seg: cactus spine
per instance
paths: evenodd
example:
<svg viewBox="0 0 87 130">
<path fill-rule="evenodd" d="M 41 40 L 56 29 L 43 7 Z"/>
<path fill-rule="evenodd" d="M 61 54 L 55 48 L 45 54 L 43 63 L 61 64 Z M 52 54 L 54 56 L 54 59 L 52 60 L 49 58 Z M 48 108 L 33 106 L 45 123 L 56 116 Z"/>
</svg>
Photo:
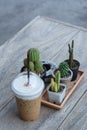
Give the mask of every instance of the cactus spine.
<svg viewBox="0 0 87 130">
<path fill-rule="evenodd" d="M 66 62 L 61 62 L 59 66 L 59 70 L 61 74 L 61 78 L 66 77 L 68 75 L 69 67 L 68 63 Z"/>
<path fill-rule="evenodd" d="M 58 92 L 60 87 L 60 71 L 57 71 L 55 75 L 55 76 L 54 80 L 52 77 L 51 80 L 51 90 L 54 92 Z"/>
<path fill-rule="evenodd" d="M 69 43 L 68 45 L 69 49 L 69 67 L 72 68 L 74 66 L 73 55 L 74 44 L 74 40 L 72 40 L 72 42 L 71 47 Z"/>
</svg>

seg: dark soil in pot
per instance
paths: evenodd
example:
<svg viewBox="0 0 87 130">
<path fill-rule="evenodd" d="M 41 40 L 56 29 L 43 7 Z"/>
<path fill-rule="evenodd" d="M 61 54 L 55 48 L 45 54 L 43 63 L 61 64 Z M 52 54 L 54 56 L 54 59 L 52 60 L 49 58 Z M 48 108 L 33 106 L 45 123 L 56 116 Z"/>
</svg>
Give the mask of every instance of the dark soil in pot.
<svg viewBox="0 0 87 130">
<path fill-rule="evenodd" d="M 65 88 L 65 86 L 61 86 L 58 91 L 59 92 L 55 92 L 55 93 L 62 92 Z M 51 88 L 50 86 L 49 91 L 53 92 L 51 89 Z"/>
</svg>

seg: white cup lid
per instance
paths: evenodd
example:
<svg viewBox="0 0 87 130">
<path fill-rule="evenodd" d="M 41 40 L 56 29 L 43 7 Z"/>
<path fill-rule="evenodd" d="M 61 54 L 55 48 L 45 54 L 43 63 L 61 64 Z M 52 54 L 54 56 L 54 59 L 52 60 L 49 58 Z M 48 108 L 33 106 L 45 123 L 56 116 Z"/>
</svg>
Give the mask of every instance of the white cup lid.
<svg viewBox="0 0 87 130">
<path fill-rule="evenodd" d="M 12 87 L 11 85 L 12 90 L 18 98 L 24 99 L 28 100 L 26 99 L 30 100 L 34 99 L 40 96 L 44 88 L 44 82 L 43 81 L 39 76 L 32 72 L 30 72 L 29 83 L 29 85 L 27 86 L 24 85 L 28 82 L 27 75 L 26 76 L 27 72 L 22 72 L 24 73 L 19 74 L 19 76 L 17 76 L 17 79 L 16 77 L 12 83 Z"/>
</svg>

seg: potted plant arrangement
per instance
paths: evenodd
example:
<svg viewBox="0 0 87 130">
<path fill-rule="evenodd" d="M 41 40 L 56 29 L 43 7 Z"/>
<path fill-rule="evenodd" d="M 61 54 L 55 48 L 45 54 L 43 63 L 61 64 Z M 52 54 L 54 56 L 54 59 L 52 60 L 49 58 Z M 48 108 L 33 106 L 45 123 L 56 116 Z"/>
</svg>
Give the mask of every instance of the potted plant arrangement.
<svg viewBox="0 0 87 130">
<path fill-rule="evenodd" d="M 30 70 L 31 71 L 37 74 L 43 79 L 45 83 L 47 83 L 51 81 L 52 73 L 52 71 L 56 69 L 56 64 L 52 62 L 50 62 L 46 60 L 44 60 L 40 61 L 40 54 L 38 49 L 36 48 L 30 48 L 28 51 L 28 52 L 30 55 L 30 60 L 29 64 Z M 27 58 L 25 58 L 24 61 L 24 65 L 21 69 L 21 72 L 26 71 L 27 71 L 28 62 L 27 64 Z"/>
<path fill-rule="evenodd" d="M 72 42 L 71 47 L 69 43 L 68 45 L 69 49 L 69 59 L 65 61 L 68 63 L 70 69 L 72 70 L 73 74 L 72 81 L 76 80 L 77 77 L 80 64 L 80 62 L 74 59 L 74 53 L 73 55 L 74 45 L 74 40 L 72 40 Z"/>
<path fill-rule="evenodd" d="M 55 71 L 56 73 L 59 69 L 61 77 L 60 78 L 61 83 L 62 83 L 66 84 L 67 88 L 71 85 L 70 84 L 73 74 L 70 68 L 69 69 L 69 64 L 68 66 L 67 62 L 61 62 L 59 65 L 58 70 L 57 68 L 54 72 L 55 75 Z"/>
<path fill-rule="evenodd" d="M 32 64 L 29 62 L 31 61 L 30 54 L 31 56 L 31 51 L 29 51 L 27 52 L 27 56 L 26 63 L 27 63 L 26 67 L 27 71 L 20 74 L 13 80 L 12 85 L 12 90 L 14 93 L 16 97 L 17 107 L 18 105 L 19 114 L 21 118 L 22 119 L 26 121 L 29 120 L 34 120 L 38 118 L 39 118 L 40 111 L 41 101 L 41 95 L 44 88 L 44 83 L 42 79 L 36 74 L 32 72 L 30 72 L 30 66 L 29 64 L 31 64 L 32 68 L 33 70 L 33 61 Z M 36 58 L 35 56 L 34 58 L 32 54 L 33 60 L 35 63 L 35 58 L 36 60 L 38 56 L 38 60 L 39 62 L 39 57 L 36 52 Z M 37 69 L 37 73 L 39 72 Z"/>
<path fill-rule="evenodd" d="M 60 82 L 60 71 L 57 71 L 55 75 L 55 78 L 51 78 L 51 84 L 49 89 L 48 90 L 48 98 L 50 102 L 57 104 L 61 104 L 65 96 L 66 92 L 66 85 L 61 83 Z"/>
</svg>

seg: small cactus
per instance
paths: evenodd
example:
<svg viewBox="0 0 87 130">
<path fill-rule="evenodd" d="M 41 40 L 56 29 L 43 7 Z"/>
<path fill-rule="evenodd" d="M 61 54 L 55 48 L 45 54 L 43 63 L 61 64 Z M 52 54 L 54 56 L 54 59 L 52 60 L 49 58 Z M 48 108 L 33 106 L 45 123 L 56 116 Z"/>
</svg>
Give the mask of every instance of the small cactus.
<svg viewBox="0 0 87 130">
<path fill-rule="evenodd" d="M 70 68 L 72 68 L 74 66 L 73 55 L 74 44 L 74 40 L 72 40 L 72 42 L 71 47 L 69 43 L 68 45 L 69 49 L 69 63 L 68 63 Z"/>
<path fill-rule="evenodd" d="M 51 80 L 51 90 L 54 92 L 58 92 L 60 88 L 60 71 L 57 71 L 55 75 L 55 76 L 54 80 L 52 77 Z"/>
<path fill-rule="evenodd" d="M 68 63 L 66 62 L 61 62 L 59 66 L 59 70 L 61 74 L 61 78 L 66 77 L 68 75 L 69 67 Z"/>
<path fill-rule="evenodd" d="M 32 48 L 28 50 L 27 55 L 29 55 L 29 61 L 28 61 L 28 58 L 26 58 L 24 59 L 24 67 L 28 68 L 29 67 L 30 71 L 34 72 L 38 74 L 42 72 L 43 68 L 42 62 L 40 60 L 39 52 L 38 49 L 35 48 Z M 29 63 L 28 63 L 29 62 Z M 29 65 L 29 66 L 28 66 Z"/>
<path fill-rule="evenodd" d="M 28 53 L 30 57 L 30 61 L 34 62 L 39 61 L 40 56 L 39 55 L 39 50 L 35 48 L 30 48 L 32 49 L 29 49 L 27 53 Z"/>
<path fill-rule="evenodd" d="M 39 73 L 43 70 L 43 66 L 41 61 L 36 61 L 34 65 L 34 70 L 35 68 L 36 73 Z"/>
<path fill-rule="evenodd" d="M 30 61 L 29 64 L 30 67 L 30 71 L 34 72 L 34 63 Z"/>
<path fill-rule="evenodd" d="M 29 63 L 30 71 L 34 71 L 34 63 L 31 61 L 29 61 Z M 27 69 L 28 65 L 28 61 L 26 57 L 24 60 L 24 65 Z M 26 69 L 25 68 L 25 70 L 26 70 Z"/>
</svg>

